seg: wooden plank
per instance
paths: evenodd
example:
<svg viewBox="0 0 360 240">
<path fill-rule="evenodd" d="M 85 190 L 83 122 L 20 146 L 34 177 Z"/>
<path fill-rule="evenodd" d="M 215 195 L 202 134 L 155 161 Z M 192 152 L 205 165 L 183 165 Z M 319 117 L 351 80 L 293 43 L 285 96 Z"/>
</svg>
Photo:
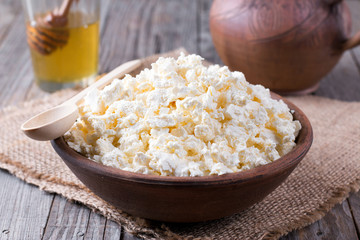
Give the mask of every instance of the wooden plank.
<svg viewBox="0 0 360 240">
<path fill-rule="evenodd" d="M 23 100 L 23 95 L 32 83 L 32 74 L 30 56 L 26 41 L 25 26 L 23 16 L 21 15 L 14 19 L 13 23 L 7 35 L 0 46 L 0 54 L 1 58 L 0 65 L 0 88 L 2 93 L 0 96 L 0 107 L 6 106 Z"/>
<path fill-rule="evenodd" d="M 136 1 L 124 0 L 113 5 L 109 12 L 111 17 L 103 34 L 102 39 L 102 47 L 100 60 L 101 64 L 100 68 L 100 72 L 107 72 L 125 61 L 148 56 L 156 53 L 169 51 L 179 47 L 184 46 L 191 52 L 196 52 L 196 1 L 189 0 L 183 1 L 177 1 L 173 0 L 169 1 L 141 0 Z"/>
<path fill-rule="evenodd" d="M 120 240 L 122 234 L 122 230 L 120 225 L 115 222 L 110 220 L 106 220 L 106 224 L 104 233 L 103 240 Z"/>
<path fill-rule="evenodd" d="M 138 238 L 134 236 L 129 233 L 128 234 L 125 230 L 124 233 L 122 236 L 121 240 L 141 240 L 141 238 Z"/>
<path fill-rule="evenodd" d="M 360 238 L 360 192 L 357 192 L 357 193 L 350 194 L 352 195 L 348 198 L 349 205 L 352 215 L 355 225 L 358 234 L 359 240 Z"/>
<path fill-rule="evenodd" d="M 109 18 L 111 18 L 109 14 L 108 13 L 114 3 L 115 0 L 102 0 L 100 6 L 100 30 L 99 35 L 102 36 L 102 34 L 108 21 L 112 19 Z"/>
<path fill-rule="evenodd" d="M 0 47 L 2 42 L 6 36 L 11 27 L 13 22 L 18 16 L 21 12 L 22 8 L 21 7 L 21 1 L 6 0 L 2 0 L 0 3 Z"/>
<path fill-rule="evenodd" d="M 295 231 L 284 237 L 280 238 L 282 240 L 289 240 L 326 239 L 350 240 L 355 239 L 359 239 L 355 228 L 350 210 L 347 201 L 344 201 L 343 204 L 337 204 L 322 220 L 315 223 L 302 229 Z"/>
<path fill-rule="evenodd" d="M 142 19 L 142 23 L 140 26 L 139 45 L 137 49 L 137 56 L 147 56 L 156 53 L 160 53 L 170 51 L 176 48 L 184 47 L 191 53 L 196 53 L 198 24 L 197 19 L 197 1 L 189 0 L 178 1 L 174 0 L 169 1 L 164 0 L 160 1 L 153 1 L 154 5 L 150 7 L 150 11 L 146 18 Z"/>
<path fill-rule="evenodd" d="M 142 14 L 141 9 L 147 5 L 142 1 L 138 1 L 124 0 L 122 1 L 114 1 L 111 6 L 108 13 L 109 17 L 102 33 L 101 40 L 100 63 L 99 73 L 107 72 L 126 61 L 136 58 L 133 53 L 133 48 L 134 50 L 138 32 L 138 23 L 140 20 Z"/>
<path fill-rule="evenodd" d="M 68 200 L 58 195 L 56 195 L 51 209 L 48 217 L 48 221 L 44 231 L 44 235 L 43 239 L 64 239 L 62 240 L 83 238 L 87 230 L 89 220 L 90 216 L 91 210 L 87 208 L 74 203 L 69 202 Z"/>
<path fill-rule="evenodd" d="M 50 93 L 45 92 L 40 89 L 35 82 L 32 82 L 29 87 L 23 95 L 23 101 L 27 101 L 35 99 L 39 99 L 49 95 Z"/>
<path fill-rule="evenodd" d="M 3 170 L 0 170 L 0 180 L 1 184 L 0 193 L 0 239 L 40 239 L 42 236 L 44 227 L 45 227 L 47 218 L 54 196 L 54 195 L 42 191 L 32 185 L 27 184 L 11 175 L 7 172 Z"/>
<path fill-rule="evenodd" d="M 196 1 L 198 2 L 199 14 L 197 15 L 198 19 L 198 32 L 197 30 L 198 38 L 198 53 L 207 60 L 213 63 L 219 64 L 223 65 L 223 64 L 220 58 L 215 49 L 210 32 L 209 21 L 209 13 L 212 1 L 213 0 L 199 0 L 201 1 Z"/>
<path fill-rule="evenodd" d="M 315 95 L 321 96 L 347 101 L 360 101 L 360 77 L 359 72 L 355 63 L 349 51 L 346 51 L 343 56 L 339 62 L 335 67 L 325 78 L 321 80 L 319 89 L 316 91 Z"/>
<path fill-rule="evenodd" d="M 105 231 L 106 222 L 106 218 L 100 215 L 93 212 L 90 212 L 90 215 L 86 231 L 84 235 L 84 239 L 92 240 L 93 239 L 101 239 L 104 237 Z M 86 206 L 82 206 L 80 207 L 84 207 Z"/>
</svg>

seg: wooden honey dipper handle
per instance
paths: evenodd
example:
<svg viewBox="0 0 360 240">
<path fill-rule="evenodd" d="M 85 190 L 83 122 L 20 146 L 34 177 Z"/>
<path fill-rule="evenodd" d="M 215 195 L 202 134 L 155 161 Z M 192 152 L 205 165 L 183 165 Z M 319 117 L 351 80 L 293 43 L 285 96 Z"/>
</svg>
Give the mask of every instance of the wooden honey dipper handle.
<svg viewBox="0 0 360 240">
<path fill-rule="evenodd" d="M 45 23 L 53 27 L 64 27 L 67 23 L 68 19 L 67 16 L 69 12 L 73 0 L 64 0 L 61 5 L 60 8 L 56 9 L 50 13 L 45 17 Z"/>
<path fill-rule="evenodd" d="M 64 0 L 60 8 L 59 12 L 59 16 L 62 16 L 63 17 L 68 15 L 71 5 L 73 0 Z"/>
</svg>

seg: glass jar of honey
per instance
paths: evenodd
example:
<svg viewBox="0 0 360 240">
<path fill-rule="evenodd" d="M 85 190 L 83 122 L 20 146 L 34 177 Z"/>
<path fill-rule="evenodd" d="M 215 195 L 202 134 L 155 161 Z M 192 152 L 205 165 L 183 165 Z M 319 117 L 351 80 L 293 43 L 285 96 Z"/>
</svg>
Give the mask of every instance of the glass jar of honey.
<svg viewBox="0 0 360 240">
<path fill-rule="evenodd" d="M 23 0 L 23 4 L 25 12 L 27 39 L 31 55 L 35 79 L 39 87 L 45 91 L 52 92 L 64 88 L 78 86 L 86 86 L 93 80 L 97 73 L 98 68 L 99 27 L 100 0 Z"/>
</svg>

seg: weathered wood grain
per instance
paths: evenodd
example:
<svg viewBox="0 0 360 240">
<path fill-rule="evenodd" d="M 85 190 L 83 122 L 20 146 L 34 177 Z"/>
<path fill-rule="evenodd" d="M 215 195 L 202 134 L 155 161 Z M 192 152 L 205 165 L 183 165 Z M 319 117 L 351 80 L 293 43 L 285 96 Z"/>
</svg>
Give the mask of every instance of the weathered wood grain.
<svg viewBox="0 0 360 240">
<path fill-rule="evenodd" d="M 106 224 L 104 233 L 103 240 L 120 240 L 122 233 L 122 231 L 121 226 L 114 222 L 110 220 L 106 220 Z"/>
<path fill-rule="evenodd" d="M 106 224 L 106 218 L 105 218 L 102 216 L 93 212 L 90 212 L 88 223 L 85 234 L 84 235 L 84 239 L 92 240 L 93 239 L 101 239 L 104 237 Z"/>
<path fill-rule="evenodd" d="M 197 41 L 198 49 L 198 53 L 207 60 L 213 63 L 219 64 L 223 64 L 219 56 L 216 51 L 210 34 L 209 23 L 209 13 L 212 1 L 213 0 L 199 0 L 198 2 L 197 0 L 198 6 L 198 10 L 197 19 L 198 23 L 197 34 L 198 36 Z"/>
<path fill-rule="evenodd" d="M 57 195 L 55 197 L 49 214 L 47 223 L 45 227 L 43 239 L 64 239 L 62 240 L 72 239 L 83 238 L 87 230 L 89 220 L 90 216 L 91 210 L 85 207 L 81 206 L 68 201 L 64 198 Z"/>
<path fill-rule="evenodd" d="M 109 16 L 106 21 L 107 21 L 102 33 L 101 39 L 100 56 L 100 65 L 99 72 L 102 73 L 107 72 L 124 62 L 138 57 L 133 52 L 136 45 L 136 41 L 138 30 L 138 25 L 137 23 L 142 15 L 141 9 L 145 6 L 143 1 L 137 1 L 126 0 L 122 1 L 113 1 L 108 13 Z"/>
<path fill-rule="evenodd" d="M 6 0 L 2 0 L 0 3 L 0 46 L 5 37 L 12 26 L 12 22 L 17 18 L 20 13 L 21 15 L 21 1 Z"/>
<path fill-rule="evenodd" d="M 121 240 L 140 240 L 141 238 L 134 237 L 134 236 L 129 233 L 125 232 L 124 232 L 123 236 L 122 234 Z"/>
<path fill-rule="evenodd" d="M 32 83 L 31 66 L 30 55 L 27 48 L 24 19 L 22 15 L 20 15 L 14 19 L 12 26 L 3 41 L 0 47 L 0 54 L 1 58 L 0 65 L 0 87 L 1 91 L 0 100 L 0 107 L 2 107 L 22 101 L 23 101 L 23 95 Z"/>
<path fill-rule="evenodd" d="M 155 53 L 159 53 L 173 50 L 174 48 L 185 47 L 190 52 L 196 52 L 197 30 L 197 1 L 189 0 L 176 1 L 172 0 L 170 1 L 154 1 L 153 10 L 148 19 L 143 19 L 142 30 L 139 37 L 139 45 L 137 50 L 137 54 L 142 57 L 144 57 Z"/>
<path fill-rule="evenodd" d="M 347 201 L 344 201 L 343 204 L 337 204 L 322 220 L 302 229 L 295 231 L 291 233 L 286 237 L 281 238 L 281 240 L 287 239 L 290 240 L 323 239 L 345 240 L 358 239 L 358 238 L 349 207 Z"/>
<path fill-rule="evenodd" d="M 100 36 L 104 35 L 103 34 L 104 28 L 105 30 L 104 25 L 105 27 L 107 23 L 111 16 L 112 15 L 108 14 L 110 8 L 111 10 L 112 3 L 113 5 L 114 0 L 103 0 L 101 1 L 100 10 Z"/>
<path fill-rule="evenodd" d="M 360 192 L 356 192 L 358 193 L 351 194 L 351 195 L 348 199 L 349 206 L 351 211 L 354 222 L 357 232 L 359 238 L 360 240 Z"/>
<path fill-rule="evenodd" d="M 360 76 L 355 62 L 349 51 L 346 51 L 343 56 L 339 62 L 331 72 L 320 82 L 320 86 L 315 95 L 321 96 L 347 101 L 360 101 Z"/>
<path fill-rule="evenodd" d="M 43 232 L 54 195 L 41 191 L 36 187 L 26 183 L 12 176 L 4 170 L 0 170 L 0 181 L 1 185 L 0 190 L 0 240 L 7 239 L 11 240 L 14 239 L 41 239 Z"/>
<path fill-rule="evenodd" d="M 100 72 L 107 72 L 125 61 L 143 57 L 156 53 L 168 51 L 181 46 L 185 46 L 190 51 L 195 51 L 196 41 L 196 1 L 189 0 L 183 1 L 156 1 L 140 0 L 135 2 L 128 0 L 114 3 L 108 13 L 112 16 L 107 21 L 106 29 L 104 29 L 103 35 L 101 41 Z"/>
</svg>

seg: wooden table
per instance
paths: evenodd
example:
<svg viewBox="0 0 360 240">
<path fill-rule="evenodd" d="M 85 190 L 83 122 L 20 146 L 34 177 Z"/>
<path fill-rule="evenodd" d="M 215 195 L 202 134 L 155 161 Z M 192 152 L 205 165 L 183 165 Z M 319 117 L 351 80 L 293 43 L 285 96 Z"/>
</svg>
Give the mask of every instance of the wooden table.
<svg viewBox="0 0 360 240">
<path fill-rule="evenodd" d="M 107 0 L 102 2 L 100 73 L 109 71 L 125 61 L 171 50 L 183 46 L 190 52 L 200 54 L 208 60 L 217 63 L 221 62 L 214 48 L 209 32 L 208 17 L 211 0 Z M 47 193 L 10 175 L 7 171 L 0 170 L 0 239 L 136 239 L 132 236 L 124 232 L 120 226 L 91 211 L 82 205 L 68 201 L 59 195 Z M 0 107 L 16 104 L 25 100 L 43 97 L 47 93 L 41 92 L 33 82 L 33 75 L 29 52 L 26 43 L 24 22 L 21 5 L 21 1 L 7 0 L 0 0 Z M 341 204 L 336 205 L 324 218 L 305 228 L 291 233 L 281 239 L 359 239 L 360 217 L 360 192 L 352 195 Z M 345 53 L 341 60 L 331 73 L 322 80 L 320 89 L 314 94 L 348 101 L 360 101 L 360 47 Z M 353 16 L 353 30 L 360 30 L 360 0 L 348 0 Z"/>
</svg>

